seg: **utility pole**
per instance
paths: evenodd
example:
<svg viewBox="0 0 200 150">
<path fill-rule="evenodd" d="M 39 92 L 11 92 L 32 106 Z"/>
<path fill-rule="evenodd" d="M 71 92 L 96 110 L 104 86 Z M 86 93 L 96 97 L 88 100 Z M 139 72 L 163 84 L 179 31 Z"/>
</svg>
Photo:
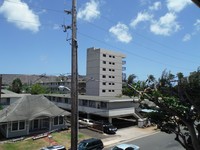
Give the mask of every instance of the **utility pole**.
<svg viewBox="0 0 200 150">
<path fill-rule="evenodd" d="M 77 53 L 78 46 L 77 41 L 77 15 L 76 4 L 76 0 L 72 0 L 72 10 L 70 11 L 65 10 L 64 12 L 65 12 L 72 15 L 72 22 L 71 26 L 72 27 L 63 25 L 65 31 L 70 28 L 71 28 L 72 32 L 71 47 L 72 54 L 71 71 L 72 76 L 71 83 L 71 150 L 77 150 L 78 140 L 78 89 L 78 74 L 77 69 L 78 71 Z"/>
<path fill-rule="evenodd" d="M 1 103 L 1 95 L 2 83 L 2 75 L 0 75 L 0 105 Z"/>
</svg>

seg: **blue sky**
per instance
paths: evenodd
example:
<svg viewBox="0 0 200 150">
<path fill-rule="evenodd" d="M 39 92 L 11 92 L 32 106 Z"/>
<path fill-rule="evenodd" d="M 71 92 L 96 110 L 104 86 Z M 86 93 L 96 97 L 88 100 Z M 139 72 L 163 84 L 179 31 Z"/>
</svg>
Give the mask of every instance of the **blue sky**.
<svg viewBox="0 0 200 150">
<path fill-rule="evenodd" d="M 200 30 L 200 9 L 189 0 L 125 0 L 77 0 L 77 19 L 78 57 L 78 72 L 82 75 L 86 75 L 86 49 L 90 47 L 102 48 L 110 50 L 118 51 L 126 55 L 126 71 L 127 75 L 133 74 L 137 75 L 139 80 L 144 80 L 151 74 L 158 78 L 164 69 L 166 69 L 174 74 L 181 72 L 187 75 L 191 72 L 197 70 L 197 67 L 200 66 L 200 52 L 199 48 Z M 71 16 L 64 13 L 64 9 L 71 10 L 71 0 L 4 0 L 0 0 L 0 50 L 1 54 L 0 63 L 0 73 L 5 74 L 41 74 L 45 73 L 49 75 L 53 75 L 66 74 L 71 72 L 71 49 L 70 42 L 71 30 L 63 31 L 62 24 L 71 25 Z"/>
</svg>

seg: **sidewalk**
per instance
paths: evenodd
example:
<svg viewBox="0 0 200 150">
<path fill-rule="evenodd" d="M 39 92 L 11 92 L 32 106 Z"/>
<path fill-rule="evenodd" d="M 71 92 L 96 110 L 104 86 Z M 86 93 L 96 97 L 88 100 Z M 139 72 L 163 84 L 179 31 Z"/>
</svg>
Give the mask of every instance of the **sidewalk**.
<svg viewBox="0 0 200 150">
<path fill-rule="evenodd" d="M 156 130 L 156 127 L 139 128 L 137 128 L 139 127 L 128 127 L 130 128 L 120 129 L 118 130 L 115 136 L 110 137 L 102 139 L 103 142 L 105 147 L 110 146 L 111 146 L 117 143 L 118 144 L 123 142 L 132 140 L 140 138 L 154 134 L 159 132 L 159 130 Z"/>
</svg>

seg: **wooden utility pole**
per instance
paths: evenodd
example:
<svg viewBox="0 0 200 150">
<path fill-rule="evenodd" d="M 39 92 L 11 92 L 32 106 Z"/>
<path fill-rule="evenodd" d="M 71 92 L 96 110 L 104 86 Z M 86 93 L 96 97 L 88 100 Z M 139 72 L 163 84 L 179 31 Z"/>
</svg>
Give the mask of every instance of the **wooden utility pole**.
<svg viewBox="0 0 200 150">
<path fill-rule="evenodd" d="M 1 103 L 1 95 L 2 83 L 2 75 L 0 75 L 0 105 Z"/>
<path fill-rule="evenodd" d="M 77 17 L 76 6 L 76 0 L 73 0 L 72 5 L 72 61 L 71 70 L 72 74 L 71 87 L 71 146 L 72 150 L 77 150 L 78 138 L 78 92 L 77 88 L 78 84 L 78 74 L 77 69 L 78 71 L 77 51 L 78 47 L 77 42 L 77 26 L 76 21 Z"/>
<path fill-rule="evenodd" d="M 67 26 L 63 25 L 65 31 L 70 28 L 71 28 L 72 32 L 71 47 L 72 54 L 71 71 L 72 78 L 71 81 L 71 150 L 77 150 L 78 140 L 78 102 L 78 70 L 77 51 L 78 47 L 77 40 L 77 15 L 76 4 L 76 0 L 72 0 L 72 10 L 70 11 L 65 10 L 64 12 L 65 12 L 72 15 L 72 22 L 71 26 Z"/>
</svg>

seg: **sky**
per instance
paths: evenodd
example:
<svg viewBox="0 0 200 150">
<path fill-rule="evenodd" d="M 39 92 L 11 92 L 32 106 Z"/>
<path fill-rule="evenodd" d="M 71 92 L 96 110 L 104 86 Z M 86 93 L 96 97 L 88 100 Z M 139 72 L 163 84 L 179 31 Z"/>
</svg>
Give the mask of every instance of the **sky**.
<svg viewBox="0 0 200 150">
<path fill-rule="evenodd" d="M 86 49 L 92 47 L 106 49 L 122 53 L 126 55 L 126 75 L 135 74 L 138 80 L 143 80 L 147 79 L 148 75 L 153 75 L 158 79 L 164 70 L 169 71 L 174 74 L 181 72 L 186 76 L 191 72 L 196 71 L 200 64 L 200 9 L 190 0 L 100 0 L 77 0 L 77 30 L 78 52 L 78 73 L 81 75 L 86 75 Z M 64 12 L 64 10 L 71 10 L 72 0 L 0 0 L 0 74 L 29 74 L 66 75 L 71 73 L 71 30 L 67 29 L 65 33 L 62 25 L 71 26 L 71 15 Z"/>
</svg>

